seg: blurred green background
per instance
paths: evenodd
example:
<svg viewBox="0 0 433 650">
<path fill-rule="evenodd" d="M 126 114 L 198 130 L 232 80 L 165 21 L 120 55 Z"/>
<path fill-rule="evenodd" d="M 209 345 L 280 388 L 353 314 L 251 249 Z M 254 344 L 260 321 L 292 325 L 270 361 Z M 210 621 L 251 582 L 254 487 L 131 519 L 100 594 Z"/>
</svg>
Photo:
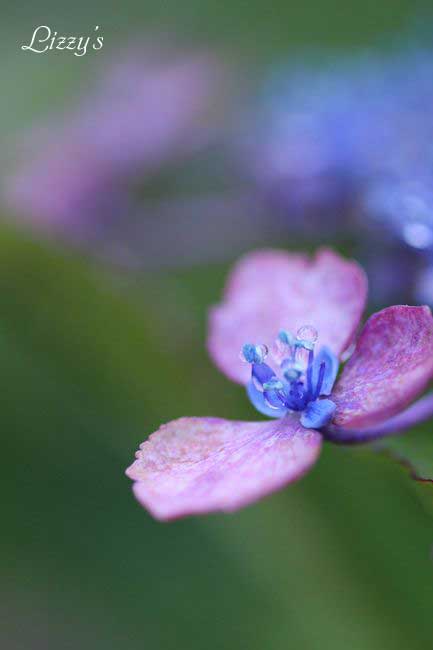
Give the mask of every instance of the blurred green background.
<svg viewBox="0 0 433 650">
<path fill-rule="evenodd" d="M 125 277 L 64 248 L 36 241 L 9 225 L 0 227 L 0 355 L 3 370 L 2 427 L 5 446 L 2 456 L 3 525 L 0 560 L 4 621 L 0 635 L 1 647 L 9 649 L 182 650 L 222 649 L 281 650 L 289 648 L 375 650 L 431 647 L 433 592 L 433 521 L 404 469 L 366 451 L 326 448 L 315 470 L 298 484 L 238 513 L 159 524 L 136 504 L 123 473 L 139 443 L 162 422 L 183 415 L 215 415 L 236 419 L 256 417 L 240 388 L 227 382 L 209 362 L 204 348 L 206 309 L 218 300 L 229 264 L 203 264 L 150 272 L 137 278 Z M 186 42 L 215 47 L 254 67 L 286 55 L 296 47 L 323 46 L 345 52 L 399 32 L 429 5 L 407 1 L 286 3 L 167 1 L 163 3 L 37 3 L 31 6 L 12 3 L 2 9 L 1 40 L 2 96 L 0 126 L 4 152 L 20 131 L 53 109 L 66 105 L 95 63 L 91 57 L 29 55 L 18 49 L 37 25 L 46 24 L 66 33 L 86 33 L 98 23 L 105 36 L 104 55 L 128 37 L 169 29 Z"/>
</svg>

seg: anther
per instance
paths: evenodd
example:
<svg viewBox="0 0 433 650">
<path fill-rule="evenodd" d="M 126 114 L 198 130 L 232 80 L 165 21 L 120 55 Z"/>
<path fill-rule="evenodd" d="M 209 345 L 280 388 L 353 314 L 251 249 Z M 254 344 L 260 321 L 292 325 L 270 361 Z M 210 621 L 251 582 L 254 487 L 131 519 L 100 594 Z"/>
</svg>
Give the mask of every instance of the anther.
<svg viewBox="0 0 433 650">
<path fill-rule="evenodd" d="M 246 343 L 248 344 L 244 344 L 239 355 L 241 360 L 245 363 L 251 364 L 258 363 L 263 363 L 266 358 L 268 354 L 268 349 L 266 345 L 262 344 L 255 345 L 250 343 Z"/>
</svg>

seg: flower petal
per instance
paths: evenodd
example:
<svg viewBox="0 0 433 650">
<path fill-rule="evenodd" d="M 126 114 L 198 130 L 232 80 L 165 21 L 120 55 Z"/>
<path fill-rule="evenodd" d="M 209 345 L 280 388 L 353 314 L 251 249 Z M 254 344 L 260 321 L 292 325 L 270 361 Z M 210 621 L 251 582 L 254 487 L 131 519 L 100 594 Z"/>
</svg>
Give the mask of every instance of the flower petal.
<svg viewBox="0 0 433 650">
<path fill-rule="evenodd" d="M 433 319 L 430 309 L 426 307 L 392 306 L 372 315 L 364 327 L 354 352 L 344 369 L 331 398 L 338 404 L 334 423 L 339 426 L 350 427 L 369 426 L 394 415 L 407 406 L 426 386 L 433 373 Z"/>
<path fill-rule="evenodd" d="M 211 357 L 219 368 L 232 380 L 244 384 L 248 383 L 250 370 L 239 358 L 239 351 L 245 342 L 262 343 L 271 346 L 279 330 L 286 329 L 295 333 L 299 327 L 305 324 L 313 325 L 319 332 L 318 346 L 327 345 L 337 356 L 348 347 L 354 335 L 365 304 L 367 289 L 367 282 L 364 272 L 356 262 L 346 260 L 329 250 L 323 249 L 312 259 L 305 255 L 295 254 L 272 250 L 258 251 L 248 254 L 237 263 L 229 278 L 223 302 L 210 311 L 208 347 Z"/>
<path fill-rule="evenodd" d="M 304 474 L 317 459 L 321 446 L 321 435 L 315 431 L 304 429 L 292 415 L 277 421 L 255 422 L 230 421 L 216 418 L 181 418 L 164 425 L 140 446 L 135 462 L 128 468 L 127 475 L 135 481 L 134 493 L 138 501 L 158 519 L 167 520 L 182 516 L 217 511 L 234 511 L 280 488 Z"/>
</svg>

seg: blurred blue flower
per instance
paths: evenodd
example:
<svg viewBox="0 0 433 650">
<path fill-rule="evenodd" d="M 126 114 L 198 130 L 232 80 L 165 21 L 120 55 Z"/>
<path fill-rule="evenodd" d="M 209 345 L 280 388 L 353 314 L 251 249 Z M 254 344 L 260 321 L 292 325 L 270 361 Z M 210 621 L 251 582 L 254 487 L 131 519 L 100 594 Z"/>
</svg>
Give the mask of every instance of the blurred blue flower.
<svg viewBox="0 0 433 650">
<path fill-rule="evenodd" d="M 363 73 L 367 63 L 354 61 L 344 65 L 324 67 L 295 66 L 274 72 L 264 86 L 257 111 L 249 115 L 240 146 L 241 160 L 263 199 L 290 221 L 291 225 L 305 229 L 322 223 L 327 230 L 339 224 L 342 210 L 346 213 L 356 203 L 365 173 L 365 162 L 361 152 L 369 135 L 367 125 L 370 110 L 365 105 L 361 106 L 354 77 Z M 367 75 L 365 79 L 370 86 L 372 81 Z"/>
<path fill-rule="evenodd" d="M 382 247 L 393 238 L 392 249 L 408 246 L 415 251 L 433 251 L 433 63 L 432 52 L 425 50 L 400 52 L 387 57 L 370 54 L 318 65 L 296 65 L 274 72 L 266 83 L 257 109 L 248 115 L 240 146 L 242 166 L 268 213 L 271 208 L 295 234 L 328 238 L 361 233 L 368 246 L 382 237 Z M 433 291 L 428 301 L 433 303 Z"/>
<path fill-rule="evenodd" d="M 406 279 L 400 278 L 399 285 L 400 290 L 409 281 L 414 299 L 421 303 L 433 304 L 433 174 L 429 176 L 421 172 L 417 175 L 398 178 L 397 174 L 386 180 L 382 180 L 372 186 L 364 195 L 362 209 L 369 221 L 372 235 L 379 230 L 384 233 L 389 246 L 395 251 L 389 265 L 393 264 L 392 276 L 396 283 L 396 275 L 406 274 Z M 406 290 L 403 295 L 409 295 Z"/>
<path fill-rule="evenodd" d="M 420 176 L 415 178 L 400 178 L 395 177 L 389 180 L 373 184 L 370 190 L 366 192 L 363 205 L 365 212 L 381 226 L 389 229 L 410 247 L 422 251 L 433 249 L 433 176 L 428 181 Z"/>
</svg>

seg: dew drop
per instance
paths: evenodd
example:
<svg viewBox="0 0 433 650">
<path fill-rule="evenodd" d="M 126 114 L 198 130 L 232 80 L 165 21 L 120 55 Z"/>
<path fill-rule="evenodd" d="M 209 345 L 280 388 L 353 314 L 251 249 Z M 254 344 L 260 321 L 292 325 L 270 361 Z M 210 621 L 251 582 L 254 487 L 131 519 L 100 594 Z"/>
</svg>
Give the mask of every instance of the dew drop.
<svg viewBox="0 0 433 650">
<path fill-rule="evenodd" d="M 309 350 L 313 349 L 316 342 L 318 338 L 318 333 L 316 329 L 311 325 L 303 325 L 298 329 L 296 337 L 299 342 L 302 343 L 303 347 Z"/>
</svg>

